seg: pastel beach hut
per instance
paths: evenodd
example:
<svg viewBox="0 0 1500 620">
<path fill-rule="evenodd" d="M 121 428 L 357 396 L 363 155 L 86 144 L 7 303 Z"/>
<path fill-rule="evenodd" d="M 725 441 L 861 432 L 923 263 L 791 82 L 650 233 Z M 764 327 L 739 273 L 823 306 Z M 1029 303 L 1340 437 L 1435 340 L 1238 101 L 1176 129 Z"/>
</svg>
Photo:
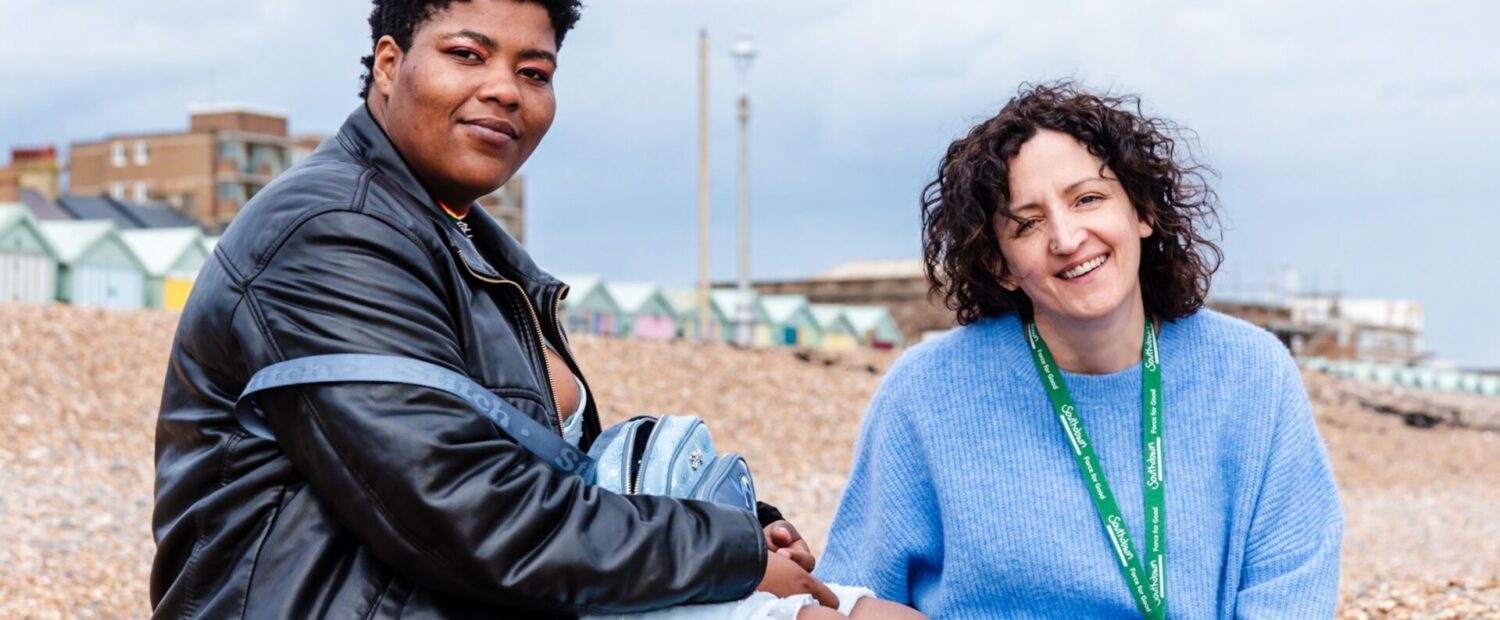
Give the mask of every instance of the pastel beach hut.
<svg viewBox="0 0 1500 620">
<path fill-rule="evenodd" d="M 758 300 L 768 320 L 768 329 L 764 332 L 768 341 L 756 343 L 761 344 L 786 346 L 817 347 L 820 341 L 821 330 L 816 319 L 811 312 L 808 298 L 802 294 L 763 295 Z"/>
<path fill-rule="evenodd" d="M 569 285 L 568 296 L 562 301 L 563 321 L 566 328 L 570 333 L 613 335 L 617 329 L 616 325 L 620 312 L 619 306 L 610 295 L 601 278 L 594 275 L 567 275 L 558 278 Z"/>
<path fill-rule="evenodd" d="M 27 208 L 18 204 L 0 204 L 0 303 L 14 303 L 45 304 L 54 299 L 56 292 L 56 276 L 58 268 L 56 253 Z"/>
<path fill-rule="evenodd" d="M 843 306 L 834 304 L 811 304 L 809 309 L 820 327 L 821 333 L 819 348 L 831 351 L 849 350 L 859 347 L 859 333 L 845 315 Z"/>
<path fill-rule="evenodd" d="M 663 291 L 663 295 L 672 306 L 677 321 L 676 338 L 699 340 L 699 317 L 698 294 L 696 290 L 671 289 Z M 720 308 L 710 301 L 709 306 L 709 320 L 705 331 L 708 340 L 723 341 L 721 331 L 728 322 L 728 317 L 722 315 Z"/>
<path fill-rule="evenodd" d="M 148 307 L 153 307 L 176 311 L 183 310 L 198 273 L 209 256 L 203 244 L 201 232 L 196 228 L 161 228 L 120 231 L 120 236 L 145 267 L 146 275 L 144 304 Z"/>
<path fill-rule="evenodd" d="M 856 330 L 862 344 L 868 347 L 880 349 L 900 348 L 904 343 L 904 336 L 886 307 L 872 305 L 852 305 L 844 307 L 845 316 Z"/>
<path fill-rule="evenodd" d="M 112 222 L 105 220 L 44 221 L 39 225 L 50 244 L 56 251 L 59 264 L 56 299 L 76 305 L 122 309 L 137 309 L 143 306 L 146 274 L 144 266 L 122 239 Z"/>
<path fill-rule="evenodd" d="M 755 290 L 748 291 L 748 297 L 742 297 L 739 289 L 725 288 L 712 289 L 710 295 L 712 304 L 716 309 L 716 315 L 724 318 L 719 326 L 719 340 L 727 342 L 735 342 L 736 338 L 735 322 L 739 314 L 743 299 L 750 306 L 752 331 L 751 343 L 770 342 L 770 327 L 768 318 L 757 300 L 759 296 Z"/>
<path fill-rule="evenodd" d="M 671 304 L 658 286 L 649 283 L 629 282 L 605 282 L 604 288 L 619 309 L 614 334 L 618 336 L 652 340 L 668 340 L 675 337 L 677 329 L 676 318 Z"/>
</svg>

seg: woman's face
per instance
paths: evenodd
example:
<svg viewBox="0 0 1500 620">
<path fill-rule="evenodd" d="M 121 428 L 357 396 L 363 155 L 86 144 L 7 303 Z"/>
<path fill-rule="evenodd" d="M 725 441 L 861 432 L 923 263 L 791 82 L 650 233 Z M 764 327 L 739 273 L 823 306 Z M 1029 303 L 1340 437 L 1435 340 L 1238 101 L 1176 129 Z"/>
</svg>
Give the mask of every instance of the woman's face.
<svg viewBox="0 0 1500 620">
<path fill-rule="evenodd" d="M 557 49 L 549 16 L 542 4 L 511 0 L 480 0 L 453 3 L 417 27 L 409 50 L 403 53 L 389 36 L 376 46 L 374 105 L 383 105 L 384 128 L 409 166 L 440 200 L 467 202 L 492 191 L 510 178 L 533 152 L 553 121 L 556 106 L 552 85 Z"/>
<path fill-rule="evenodd" d="M 1056 321 L 1076 322 L 1105 318 L 1140 303 L 1138 272 L 1141 240 L 1152 234 L 1151 226 L 1141 220 L 1114 173 L 1072 136 L 1055 131 L 1041 130 L 1024 144 L 1010 163 L 1009 179 L 1013 211 L 1020 223 L 996 215 L 993 222 L 1006 267 L 1000 283 L 1009 290 L 1019 289 L 1029 298 L 1037 315 Z"/>
</svg>

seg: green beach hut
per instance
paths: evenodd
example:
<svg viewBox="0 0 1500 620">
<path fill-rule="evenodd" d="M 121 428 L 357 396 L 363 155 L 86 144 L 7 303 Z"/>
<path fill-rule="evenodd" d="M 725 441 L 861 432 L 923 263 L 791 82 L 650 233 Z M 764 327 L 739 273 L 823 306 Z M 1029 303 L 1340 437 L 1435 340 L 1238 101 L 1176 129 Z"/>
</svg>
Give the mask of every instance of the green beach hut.
<svg viewBox="0 0 1500 620">
<path fill-rule="evenodd" d="M 761 344 L 815 348 L 820 345 L 821 330 L 815 317 L 811 312 L 809 301 L 805 295 L 798 294 L 763 295 L 758 300 L 768 320 L 769 329 L 764 332 L 768 341 L 756 343 Z"/>
<path fill-rule="evenodd" d="M 185 305 L 199 270 L 207 259 L 208 253 L 205 249 L 199 228 L 162 228 L 120 231 L 121 237 L 145 267 L 146 275 L 144 305 L 179 312 Z"/>
<path fill-rule="evenodd" d="M 579 333 L 609 335 L 616 333 L 616 323 L 621 312 L 619 305 L 610 295 L 601 278 L 596 275 L 561 275 L 557 278 L 569 285 L 568 297 L 562 302 L 564 324 L 569 333 Z"/>
<path fill-rule="evenodd" d="M 883 349 L 900 348 L 904 343 L 904 336 L 886 307 L 874 305 L 845 305 L 844 315 L 854 327 L 862 344 L 874 348 Z"/>
<path fill-rule="evenodd" d="M 678 338 L 697 340 L 699 316 L 698 295 L 696 290 L 673 289 L 664 291 L 663 295 L 671 305 L 677 320 L 676 334 Z M 720 308 L 710 301 L 709 308 L 710 319 L 706 331 L 708 340 L 723 341 L 721 331 L 728 321 L 728 317 L 722 315 Z"/>
<path fill-rule="evenodd" d="M 44 304 L 54 299 L 56 291 L 56 277 L 58 266 L 55 252 L 37 223 L 22 204 L 0 204 L 0 303 L 19 303 Z"/>
<path fill-rule="evenodd" d="M 819 348 L 832 351 L 855 349 L 859 346 L 859 333 L 845 315 L 843 306 L 834 304 L 811 304 L 810 309 L 821 330 Z"/>
<path fill-rule="evenodd" d="M 40 223 L 40 227 L 50 245 L 55 249 L 59 264 L 56 299 L 76 305 L 124 309 L 139 309 L 144 302 L 145 268 L 119 235 L 113 222 L 105 220 L 80 220 L 76 221 L 48 221 Z"/>
</svg>

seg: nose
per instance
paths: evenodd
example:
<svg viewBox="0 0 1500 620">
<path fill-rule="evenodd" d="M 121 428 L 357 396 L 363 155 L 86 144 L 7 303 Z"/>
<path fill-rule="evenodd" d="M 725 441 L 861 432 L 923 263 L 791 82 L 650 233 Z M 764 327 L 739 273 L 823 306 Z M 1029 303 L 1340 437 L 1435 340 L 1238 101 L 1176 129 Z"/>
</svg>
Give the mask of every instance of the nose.
<svg viewBox="0 0 1500 620">
<path fill-rule="evenodd" d="M 507 109 L 515 109 L 520 105 L 521 93 L 517 83 L 517 76 L 507 69 L 498 69 L 487 76 L 477 94 L 480 100 L 497 104 Z"/>
<path fill-rule="evenodd" d="M 1064 211 L 1051 219 L 1049 248 L 1052 253 L 1060 255 L 1069 255 L 1077 251 L 1087 238 L 1087 233 L 1075 216 L 1070 213 Z"/>
</svg>

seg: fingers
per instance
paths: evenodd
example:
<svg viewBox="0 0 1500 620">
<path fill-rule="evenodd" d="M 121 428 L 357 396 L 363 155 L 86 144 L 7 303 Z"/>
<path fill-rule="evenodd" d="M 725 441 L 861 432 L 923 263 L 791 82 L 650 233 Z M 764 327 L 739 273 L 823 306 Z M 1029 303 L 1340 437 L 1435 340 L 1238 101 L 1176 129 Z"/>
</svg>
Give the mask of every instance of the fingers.
<svg viewBox="0 0 1500 620">
<path fill-rule="evenodd" d="M 821 606 L 830 608 L 837 609 L 839 605 L 839 598 L 825 584 L 809 575 L 809 588 L 808 592 L 816 599 Z"/>
<path fill-rule="evenodd" d="M 816 561 L 814 557 L 810 552 L 805 550 L 805 544 L 801 550 L 795 547 L 786 547 L 776 550 L 775 553 L 792 560 L 805 571 L 811 572 L 816 567 Z"/>
</svg>

